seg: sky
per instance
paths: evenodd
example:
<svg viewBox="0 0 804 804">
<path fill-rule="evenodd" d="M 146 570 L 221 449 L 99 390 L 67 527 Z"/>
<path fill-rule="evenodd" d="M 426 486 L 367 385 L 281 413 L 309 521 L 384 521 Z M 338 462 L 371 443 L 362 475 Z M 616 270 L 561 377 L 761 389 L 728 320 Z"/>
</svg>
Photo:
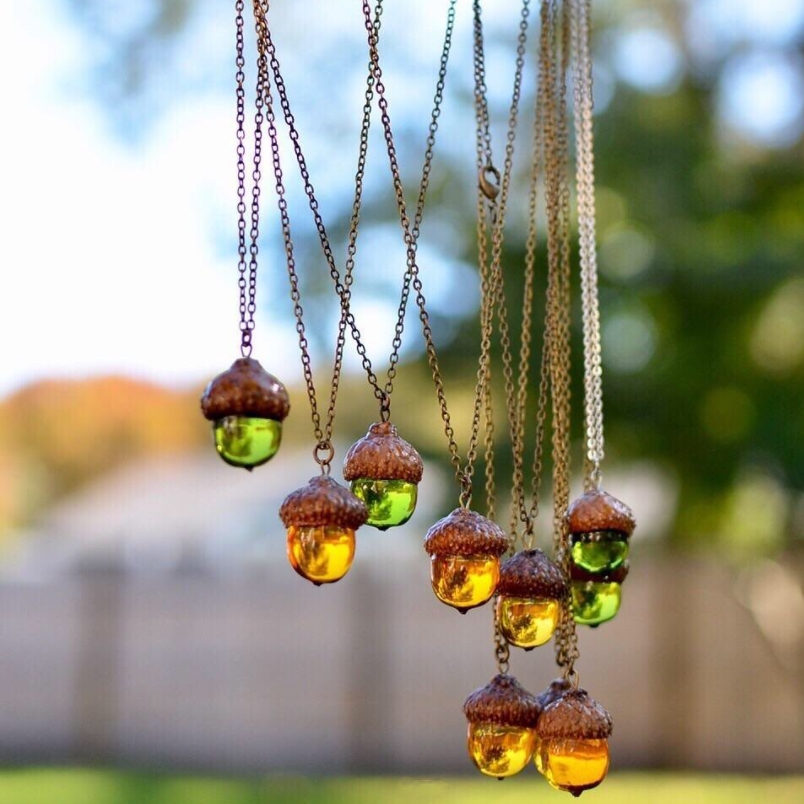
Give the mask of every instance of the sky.
<svg viewBox="0 0 804 804">
<path fill-rule="evenodd" d="M 176 386 L 197 382 L 225 368 L 237 354 L 238 334 L 235 259 L 231 250 L 221 247 L 220 232 L 234 227 L 234 202 L 232 97 L 221 80 L 178 96 L 143 135 L 131 141 L 121 137 L 86 84 L 91 66 L 85 36 L 60 0 L 0 4 L 0 23 L 7 43 L 0 52 L 2 90 L 7 112 L 0 155 L 4 225 L 0 333 L 4 345 L 0 371 L 0 396 L 40 377 L 128 374 Z M 804 65 L 778 52 L 804 25 L 803 0 L 769 0 L 765 2 L 702 0 L 691 5 L 689 38 L 694 56 L 713 59 L 731 43 L 751 40 L 752 47 L 738 52 L 720 87 L 719 102 L 723 121 L 767 147 L 783 146 L 804 125 Z M 642 14 L 626 24 L 613 47 L 611 69 L 619 79 L 647 92 L 671 92 L 681 73 L 680 53 L 651 17 Z M 254 356 L 268 355 L 271 371 L 285 377 L 298 375 L 298 356 L 283 284 L 275 302 L 271 276 L 284 284 L 281 264 L 264 266 Z M 400 33 L 400 50 L 431 87 L 431 59 L 437 51 L 442 20 L 423 13 L 426 0 L 418 0 L 406 9 L 423 26 Z M 390 341 L 389 315 L 396 302 L 356 296 L 357 316 L 372 353 L 385 352 Z M 418 95 L 403 90 L 408 64 L 389 60 L 389 91 L 401 125 L 411 125 Z M 212 19 L 203 29 L 206 43 L 214 42 L 212 62 L 228 67 L 231 28 L 220 31 Z M 378 230 L 366 236 L 368 253 L 384 255 L 394 234 Z M 510 23 L 499 3 L 489 3 L 486 12 L 490 28 Z M 489 50 L 489 70 L 494 76 L 510 54 Z M 320 29 L 335 38 L 344 32 L 332 28 L 340 15 L 323 16 Z M 321 169 L 320 188 L 343 178 L 343 171 Z M 598 85 L 598 106 L 604 108 L 607 91 L 604 70 Z M 489 79 L 502 100 L 509 77 Z M 449 257 L 431 245 L 433 263 L 446 266 Z M 391 3 L 385 28 L 401 28 Z M 436 285 L 433 291 L 436 306 L 450 290 Z M 134 13 L 117 17 L 120 25 L 136 24 Z M 469 16 L 464 13 L 458 30 L 466 33 Z M 468 311 L 477 300 L 470 296 L 463 304 Z M 291 72 L 298 66 L 289 58 L 285 67 Z M 334 120 L 342 109 L 327 110 Z M 188 70 L 196 63 L 185 54 Z"/>
</svg>

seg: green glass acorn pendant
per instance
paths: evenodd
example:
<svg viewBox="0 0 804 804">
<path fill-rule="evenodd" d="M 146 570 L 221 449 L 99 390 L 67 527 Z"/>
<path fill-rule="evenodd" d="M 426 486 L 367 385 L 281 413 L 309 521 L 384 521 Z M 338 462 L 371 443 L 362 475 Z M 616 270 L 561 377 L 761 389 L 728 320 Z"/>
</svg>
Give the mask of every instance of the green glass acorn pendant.
<svg viewBox="0 0 804 804">
<path fill-rule="evenodd" d="M 423 475 L 423 463 L 415 448 L 399 436 L 395 426 L 389 422 L 379 422 L 371 425 L 366 435 L 352 446 L 346 456 L 343 471 L 344 479 L 350 483 L 352 492 L 366 505 L 368 512 L 367 524 L 382 530 L 402 525 L 410 519 L 416 507 L 418 487 Z"/>
<path fill-rule="evenodd" d="M 635 519 L 629 507 L 608 493 L 595 489 L 587 492 L 570 506 L 567 515 L 570 544 L 570 568 L 572 612 L 577 623 L 595 627 L 613 618 L 618 612 L 621 601 L 621 585 L 628 573 L 629 539 L 635 527 Z"/>
<path fill-rule="evenodd" d="M 288 414 L 290 406 L 287 390 L 279 380 L 264 370 L 258 361 L 251 358 L 240 358 L 227 370 L 210 381 L 201 398 L 201 408 L 204 415 L 212 424 L 215 447 L 221 458 L 230 465 L 250 470 L 269 461 L 277 452 L 281 443 L 282 423 Z"/>
</svg>

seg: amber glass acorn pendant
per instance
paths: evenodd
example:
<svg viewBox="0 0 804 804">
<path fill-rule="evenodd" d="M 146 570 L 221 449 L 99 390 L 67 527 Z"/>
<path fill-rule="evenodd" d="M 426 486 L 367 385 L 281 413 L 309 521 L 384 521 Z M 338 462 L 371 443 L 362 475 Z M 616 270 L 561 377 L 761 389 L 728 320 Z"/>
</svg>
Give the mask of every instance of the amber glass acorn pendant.
<svg viewBox="0 0 804 804">
<path fill-rule="evenodd" d="M 610 714 L 583 689 L 569 689 L 546 706 L 539 717 L 537 726 L 538 744 L 535 753 L 536 766 L 554 788 L 568 792 L 577 797 L 584 791 L 595 787 L 601 783 L 608 772 L 609 762 L 608 739 L 613 729 Z"/>
<path fill-rule="evenodd" d="M 497 616 L 501 632 L 510 644 L 529 650 L 548 642 L 554 632 L 559 620 L 561 604 L 568 592 L 568 585 L 560 569 L 540 549 L 523 550 L 502 563 L 497 590 Z"/>
<path fill-rule="evenodd" d="M 413 446 L 399 436 L 395 426 L 389 422 L 379 422 L 371 425 L 366 435 L 351 447 L 345 458 L 343 474 L 346 481 L 350 482 L 352 492 L 365 503 L 368 511 L 367 524 L 382 530 L 401 525 L 408 521 L 414 512 L 417 500 L 417 490 L 423 474 L 423 462 Z"/>
<path fill-rule="evenodd" d="M 619 609 L 621 598 L 621 585 L 628 572 L 629 539 L 635 527 L 635 519 L 629 507 L 608 493 L 596 489 L 587 492 L 570 506 L 567 515 L 570 544 L 570 568 L 572 595 L 572 611 L 576 622 L 594 627 L 613 618 Z"/>
<path fill-rule="evenodd" d="M 366 506 L 348 490 L 326 475 L 311 478 L 307 485 L 290 494 L 283 502 L 279 514 L 287 530 L 287 554 L 290 564 L 297 573 L 316 585 L 335 582 L 341 579 L 351 567 L 355 551 L 355 531 L 367 520 Z"/>
<path fill-rule="evenodd" d="M 222 459 L 228 464 L 250 470 L 267 462 L 277 453 L 281 442 L 282 423 L 288 414 L 290 406 L 288 394 L 283 384 L 276 378 L 264 370 L 257 360 L 250 358 L 240 358 L 227 370 L 210 381 L 201 398 L 201 408 L 204 415 L 212 424 L 215 446 Z"/>
<path fill-rule="evenodd" d="M 472 760 L 481 773 L 501 779 L 517 774 L 527 766 L 533 756 L 536 745 L 536 727 L 540 712 L 538 700 L 521 686 L 514 677 L 506 674 L 498 674 L 485 686 L 472 693 L 464 702 L 464 712 L 468 721 L 468 751 Z"/>
<path fill-rule="evenodd" d="M 440 600 L 464 613 L 470 609 L 484 604 L 493 596 L 499 579 L 500 567 L 500 556 L 508 549 L 508 537 L 497 524 L 475 512 L 459 507 L 433 525 L 425 535 L 424 548 L 431 558 L 431 583 L 435 594 Z"/>
</svg>

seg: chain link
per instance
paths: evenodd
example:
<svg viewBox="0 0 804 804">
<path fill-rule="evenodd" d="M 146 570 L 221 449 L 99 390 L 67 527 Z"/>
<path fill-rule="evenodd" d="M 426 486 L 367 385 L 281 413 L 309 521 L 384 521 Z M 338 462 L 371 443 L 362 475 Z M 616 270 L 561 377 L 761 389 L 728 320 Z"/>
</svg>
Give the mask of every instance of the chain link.
<svg viewBox="0 0 804 804">
<path fill-rule="evenodd" d="M 418 196 L 410 237 L 406 267 L 388 369 L 385 388 L 386 397 L 390 400 L 397 372 L 407 307 L 413 278 L 413 263 L 411 253 L 416 254 L 421 225 L 430 178 L 435 145 L 442 105 L 447 71 L 452 42 L 456 11 L 456 0 L 450 0 L 447 15 L 447 21 L 440 59 L 440 64 L 429 125 Z"/>
<path fill-rule="evenodd" d="M 597 263 L 594 178 L 592 65 L 590 53 L 590 30 L 591 0 L 570 0 L 573 48 L 575 55 L 573 75 L 574 81 L 574 114 L 576 149 L 576 176 L 583 321 L 585 417 L 587 471 L 585 481 L 586 488 L 598 487 L 600 483 L 600 465 L 604 457 L 602 375 Z"/>
<path fill-rule="evenodd" d="M 553 419 L 552 445 L 553 455 L 554 539 L 556 560 L 565 575 L 569 575 L 569 537 L 566 520 L 570 490 L 570 357 L 571 294 L 570 229 L 569 144 L 566 97 L 567 93 L 566 78 L 569 65 L 569 11 L 567 2 L 563 3 L 559 14 L 557 0 L 543 0 L 548 7 L 542 17 L 550 28 L 552 45 L 544 54 L 548 91 L 545 113 L 545 132 L 546 194 L 548 210 L 548 267 L 552 306 L 549 345 Z M 578 654 L 577 635 L 568 594 L 563 603 L 555 641 L 556 659 L 568 677 L 573 673 Z"/>
<path fill-rule="evenodd" d="M 236 49 L 236 107 L 237 201 L 236 207 L 238 218 L 238 269 L 239 309 L 241 340 L 241 356 L 246 357 L 250 356 L 252 349 L 252 334 L 254 326 L 254 307 L 256 288 L 256 239 L 253 235 L 250 266 L 247 274 L 247 259 L 246 214 L 245 119 L 245 66 L 244 43 L 244 0 L 235 0 Z M 258 180 L 255 185 L 256 201 L 252 196 L 252 234 L 258 226 L 259 209 L 258 205 L 259 193 Z M 260 84 L 258 79 L 257 121 L 260 122 Z M 259 160 L 255 146 L 256 164 L 254 174 L 259 177 Z"/>
<path fill-rule="evenodd" d="M 464 467 L 457 444 L 449 410 L 447 405 L 442 374 L 439 363 L 416 257 L 416 250 L 411 223 L 408 215 L 386 96 L 376 39 L 372 34 L 371 11 L 368 1 L 363 0 L 364 24 L 368 37 L 369 49 L 374 70 L 375 84 L 399 216 L 407 251 L 407 265 L 420 319 L 428 364 L 433 378 L 448 446 L 450 461 L 460 488 L 460 504 L 466 508 L 470 504 L 472 493 L 472 475 L 470 462 Z"/>
<path fill-rule="evenodd" d="M 341 303 L 341 309 L 326 419 L 322 427 L 311 367 L 311 362 L 300 300 L 299 282 L 292 250 L 279 155 L 278 137 L 273 110 L 269 127 L 277 186 L 290 282 L 303 369 L 317 444 L 313 456 L 327 474 L 334 454 L 331 441 L 342 366 L 346 327 L 350 330 L 367 377 L 382 408 L 387 407 L 387 398 L 375 375 L 350 307 L 351 291 L 356 253 L 374 86 L 373 70 L 368 73 L 359 142 L 358 166 L 355 177 L 355 192 L 349 228 L 346 263 L 342 280 L 322 217 L 306 163 L 272 36 L 267 21 L 268 1 L 254 0 L 253 4 L 257 24 L 258 46 L 273 76 L 282 112 L 326 262 Z M 372 28 L 378 37 L 381 22 L 382 0 L 377 0 Z"/>
<path fill-rule="evenodd" d="M 284 120 L 287 127 L 293 150 L 325 260 L 341 304 L 342 316 L 351 333 L 363 368 L 377 400 L 382 404 L 385 396 L 374 371 L 350 306 L 351 271 L 354 266 L 359 208 L 362 195 L 362 172 L 365 167 L 365 155 L 368 132 L 368 124 L 373 96 L 371 79 L 367 80 L 366 101 L 363 112 L 358 170 L 355 179 L 355 198 L 350 226 L 346 268 L 343 282 L 335 260 L 334 254 L 311 179 L 301 144 L 301 139 L 290 104 L 275 46 L 267 20 L 268 0 L 254 0 L 255 13 L 263 20 L 260 36 L 274 79 Z M 379 31 L 383 0 L 377 0 L 376 20 L 372 24 Z"/>
</svg>

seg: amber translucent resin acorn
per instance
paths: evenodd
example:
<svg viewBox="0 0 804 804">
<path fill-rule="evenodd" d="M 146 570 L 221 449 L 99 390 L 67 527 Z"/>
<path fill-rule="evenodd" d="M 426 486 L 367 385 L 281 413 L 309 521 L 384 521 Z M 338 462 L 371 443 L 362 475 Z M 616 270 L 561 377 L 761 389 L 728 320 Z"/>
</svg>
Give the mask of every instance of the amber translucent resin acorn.
<svg viewBox="0 0 804 804">
<path fill-rule="evenodd" d="M 536 766 L 553 787 L 578 796 L 584 791 L 595 787 L 601 783 L 608 772 L 609 762 L 608 739 L 612 731 L 612 721 L 608 712 L 582 689 L 569 689 L 562 693 L 544 708 L 538 720 L 537 728 L 538 742 L 535 754 Z"/>
<path fill-rule="evenodd" d="M 635 519 L 629 507 L 605 491 L 595 489 L 587 492 L 570 506 L 567 515 L 570 546 L 573 615 L 578 623 L 595 626 L 613 618 L 619 609 L 621 598 L 620 584 L 627 573 L 627 561 L 630 537 L 635 527 Z"/>
<path fill-rule="evenodd" d="M 558 623 L 561 603 L 568 593 L 568 584 L 560 569 L 541 550 L 531 549 L 522 551 L 507 559 L 500 568 L 500 576 L 497 586 L 497 616 L 502 634 L 510 644 L 529 650 L 546 643 L 552 636 Z"/>
<path fill-rule="evenodd" d="M 263 369 L 257 360 L 250 358 L 240 358 L 227 370 L 210 381 L 201 398 L 201 408 L 204 416 L 211 421 L 216 449 L 223 460 L 228 464 L 250 470 L 265 463 L 275 455 L 281 443 L 282 423 L 287 416 L 290 408 L 288 393 L 281 382 Z"/>
<path fill-rule="evenodd" d="M 424 539 L 424 548 L 431 558 L 431 583 L 436 596 L 443 602 L 463 612 L 486 603 L 494 593 L 499 579 L 500 557 L 508 547 L 508 539 L 500 527 L 490 520 L 475 512 L 462 508 L 457 508 L 430 528 Z"/>
<path fill-rule="evenodd" d="M 353 561 L 355 549 L 355 531 L 367 520 L 366 506 L 346 488 L 327 476 L 318 476 L 311 479 L 307 485 L 288 495 L 281 506 L 279 515 L 287 530 L 287 553 L 290 564 L 298 574 L 317 585 L 336 582 L 348 572 Z"/>
<path fill-rule="evenodd" d="M 475 691 L 466 699 L 463 709 L 468 721 L 468 751 L 473 762 L 483 774 L 501 779 L 517 774 L 526 767 L 533 755 L 536 743 L 536 727 L 541 709 L 538 700 L 521 686 L 514 677 L 506 674 L 498 674 L 485 686 Z"/>
<path fill-rule="evenodd" d="M 415 509 L 417 498 L 417 488 L 423 474 L 423 464 L 420 456 L 413 446 L 399 436 L 396 427 L 389 422 L 379 422 L 371 425 L 366 435 L 352 446 L 346 456 L 343 471 L 344 479 L 350 483 L 352 492 L 365 503 L 368 510 L 367 524 L 382 530 L 401 525 L 408 521 Z"/>
</svg>

